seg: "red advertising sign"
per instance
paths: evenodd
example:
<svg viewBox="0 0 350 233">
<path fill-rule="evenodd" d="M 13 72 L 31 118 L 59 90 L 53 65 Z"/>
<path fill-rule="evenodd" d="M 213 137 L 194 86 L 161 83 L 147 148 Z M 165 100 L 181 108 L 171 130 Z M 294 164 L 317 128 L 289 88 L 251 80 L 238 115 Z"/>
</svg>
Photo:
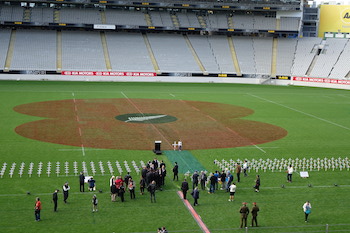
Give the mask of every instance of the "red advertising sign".
<svg viewBox="0 0 350 233">
<path fill-rule="evenodd" d="M 82 76 L 133 76 L 146 77 L 150 77 L 157 76 L 157 74 L 152 72 L 122 72 L 114 71 L 116 72 L 104 71 L 100 72 L 92 71 L 62 71 L 61 74 L 62 75 Z"/>
<path fill-rule="evenodd" d="M 345 85 L 350 85 L 350 80 L 342 80 L 334 79 L 324 78 L 320 78 L 302 77 L 292 77 L 292 80 L 295 81 L 311 82 L 322 83 L 340 84 Z"/>
</svg>

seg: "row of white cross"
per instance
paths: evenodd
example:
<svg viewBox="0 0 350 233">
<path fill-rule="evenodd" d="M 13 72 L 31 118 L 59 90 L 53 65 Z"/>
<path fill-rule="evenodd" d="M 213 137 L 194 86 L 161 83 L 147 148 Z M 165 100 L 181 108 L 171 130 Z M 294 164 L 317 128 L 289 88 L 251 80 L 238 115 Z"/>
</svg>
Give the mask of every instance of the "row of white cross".
<svg viewBox="0 0 350 233">
<path fill-rule="evenodd" d="M 40 178 L 44 173 L 48 177 L 53 175 L 60 176 L 78 175 L 81 171 L 86 175 L 92 174 L 93 175 L 99 174 L 104 175 L 106 174 L 115 175 L 115 171 L 121 175 L 125 171 L 130 173 L 134 170 L 138 175 L 140 172 L 140 166 L 143 167 L 145 166 L 145 161 L 140 161 L 138 165 L 135 161 L 132 161 L 130 167 L 127 160 L 121 163 L 117 160 L 114 163 L 110 161 L 105 162 L 99 161 L 96 166 L 94 161 L 91 161 L 88 163 L 84 161 L 80 163 L 76 162 L 70 163 L 67 161 L 62 163 L 58 161 L 55 163 L 51 163 L 50 161 L 46 163 L 41 162 L 37 163 L 36 169 L 34 168 L 35 164 L 31 161 L 27 167 L 25 162 L 21 162 L 19 165 L 15 162 L 9 164 L 5 162 L 2 165 L 0 172 L 0 177 L 3 178 L 7 172 L 11 179 L 16 173 L 21 177 L 27 174 L 30 178 L 35 174 Z M 106 173 L 105 166 L 106 164 L 108 168 Z"/>
<path fill-rule="evenodd" d="M 261 158 L 257 160 L 255 159 L 250 160 L 246 159 L 248 167 L 248 171 L 253 170 L 257 171 L 261 170 L 265 172 L 268 170 L 273 172 L 276 171 L 285 171 L 291 164 L 295 170 L 304 171 L 318 171 L 322 170 L 326 171 L 330 170 L 335 171 L 333 170 L 339 169 L 340 171 L 345 170 L 349 171 L 350 166 L 350 162 L 348 157 L 342 158 L 341 157 L 337 158 L 328 158 L 304 158 L 300 159 L 298 158 L 294 159 L 288 158 L 290 159 L 268 159 L 270 158 L 264 159 Z M 242 167 L 244 160 L 237 159 L 237 160 L 230 159 L 229 161 L 223 160 L 225 159 L 219 161 L 215 159 L 214 162 L 221 170 L 230 171 L 234 171 L 237 163 L 239 162 Z"/>
</svg>

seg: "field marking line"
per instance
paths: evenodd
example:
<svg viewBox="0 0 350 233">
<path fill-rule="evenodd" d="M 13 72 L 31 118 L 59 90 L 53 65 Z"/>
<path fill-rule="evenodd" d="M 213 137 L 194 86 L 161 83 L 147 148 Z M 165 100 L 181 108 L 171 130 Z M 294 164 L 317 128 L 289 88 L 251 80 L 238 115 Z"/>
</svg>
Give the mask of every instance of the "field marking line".
<svg viewBox="0 0 350 233">
<path fill-rule="evenodd" d="M 81 151 L 81 149 L 65 149 L 61 148 L 63 149 L 58 149 L 58 151 Z M 85 148 L 85 151 L 95 151 L 104 150 L 108 150 L 106 149 L 91 148 L 89 149 Z"/>
<path fill-rule="evenodd" d="M 260 147 L 253 143 L 249 140 L 248 140 L 250 144 L 256 148 L 257 149 L 263 152 L 264 153 L 265 153 L 267 152 Z M 235 131 L 231 129 L 228 127 L 226 127 L 228 130 L 234 134 L 235 134 L 244 139 L 246 139 L 240 135 Z"/>
<path fill-rule="evenodd" d="M 76 93 L 72 92 L 73 99 L 75 110 L 76 120 L 79 126 L 80 119 L 78 115 L 78 110 L 76 102 L 75 94 Z M 83 145 L 82 132 L 81 128 L 82 127 L 78 126 L 79 135 L 80 135 L 81 147 L 82 155 L 85 156 L 85 149 Z"/>
<path fill-rule="evenodd" d="M 202 232 L 209 233 L 211 232 L 209 230 L 198 214 L 194 209 L 190 203 L 189 204 L 188 200 L 183 199 L 183 193 L 181 191 L 177 191 L 177 193 L 180 198 L 191 214 L 192 216 L 199 226 L 201 228 Z"/>
<path fill-rule="evenodd" d="M 263 187 L 262 190 L 267 189 L 305 189 L 326 188 L 350 188 L 350 185 L 340 185 L 336 187 L 334 186 L 314 186 L 310 187 L 306 186 L 291 186 L 285 185 L 285 187 L 283 188 L 279 186 L 277 187 Z M 0 194 L 0 197 L 4 197 L 9 196 L 7 197 L 16 196 L 24 196 L 29 195 L 26 193 L 19 193 L 15 194 Z M 164 190 L 161 192 L 170 192 L 179 191 L 177 190 L 181 187 L 178 185 L 177 185 L 178 189 L 174 189 Z M 252 186 L 251 188 L 247 187 L 243 187 L 239 189 L 242 190 L 252 190 L 252 192 L 254 192 L 254 188 Z M 52 195 L 52 193 L 30 193 L 33 195 Z M 71 192 L 68 194 L 90 194 L 90 192 L 83 192 L 85 193 L 79 192 Z M 74 177 L 78 177 L 78 175 L 68 175 L 68 177 Z M 58 177 L 67 177 L 66 175 L 61 175 Z M 96 174 L 93 176 L 97 176 L 101 175 L 102 177 L 102 174 Z M 43 177 L 44 178 L 52 178 L 50 177 Z M 41 178 L 41 177 L 37 177 L 37 178 Z M 103 174 L 106 175 L 107 173 Z"/>
<path fill-rule="evenodd" d="M 338 94 L 338 96 L 345 97 L 346 98 L 350 98 L 350 96 L 349 96 L 342 94 Z"/>
<path fill-rule="evenodd" d="M 238 133 L 232 129 L 231 129 L 227 127 L 224 127 L 229 131 L 234 134 L 243 139 L 248 141 L 250 145 L 254 146 L 257 149 L 263 152 L 264 153 L 266 153 L 266 151 L 265 151 L 255 144 L 250 141 L 249 139 L 242 136 Z M 188 105 L 194 109 L 200 112 L 201 112 L 201 110 L 191 105 L 187 102 L 184 102 L 186 101 L 180 99 L 181 103 L 182 101 L 183 103 Z M 209 115 L 203 113 L 203 115 L 212 120 L 215 122 L 218 122 L 220 124 L 222 123 L 218 121 L 214 118 Z"/>
<path fill-rule="evenodd" d="M 247 94 L 251 96 L 265 101 L 288 109 L 302 114 L 325 122 L 333 125 L 350 131 L 350 128 L 344 126 L 328 120 L 326 119 L 321 118 L 316 116 L 312 114 L 307 113 L 302 111 L 288 106 L 280 103 L 278 103 L 274 101 L 266 99 L 262 97 L 257 96 L 253 94 L 247 93 Z"/>
<path fill-rule="evenodd" d="M 129 103 L 135 107 L 138 112 L 144 116 L 143 112 L 137 107 L 135 103 L 133 103 L 133 101 L 122 91 L 121 90 L 121 94 L 126 98 Z M 171 143 L 168 140 L 159 130 L 155 125 L 151 123 L 150 125 L 155 129 L 162 138 L 164 138 L 165 142 L 170 146 L 171 149 L 173 147 Z"/>
<path fill-rule="evenodd" d="M 83 156 L 85 156 L 85 149 L 83 144 L 81 145 L 82 151 Z"/>
</svg>

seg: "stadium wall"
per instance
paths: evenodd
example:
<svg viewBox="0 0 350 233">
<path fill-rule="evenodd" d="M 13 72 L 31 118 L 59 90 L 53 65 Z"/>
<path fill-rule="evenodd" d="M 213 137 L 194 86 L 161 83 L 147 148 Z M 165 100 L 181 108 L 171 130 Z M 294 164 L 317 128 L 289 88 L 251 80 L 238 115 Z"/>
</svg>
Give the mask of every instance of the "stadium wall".
<svg viewBox="0 0 350 233">
<path fill-rule="evenodd" d="M 285 86 L 289 85 L 315 87 L 325 88 L 342 89 L 350 90 L 350 80 L 344 80 L 322 79 L 314 78 L 292 77 L 288 80 L 276 79 L 249 78 L 227 77 L 229 78 L 221 77 L 194 77 L 172 76 L 136 77 L 138 76 L 73 76 L 51 75 L 30 75 L 4 74 L 0 76 L 0 80 L 29 81 L 76 81 L 99 82 L 163 82 L 186 83 L 224 83 L 239 84 L 276 85 Z"/>
</svg>

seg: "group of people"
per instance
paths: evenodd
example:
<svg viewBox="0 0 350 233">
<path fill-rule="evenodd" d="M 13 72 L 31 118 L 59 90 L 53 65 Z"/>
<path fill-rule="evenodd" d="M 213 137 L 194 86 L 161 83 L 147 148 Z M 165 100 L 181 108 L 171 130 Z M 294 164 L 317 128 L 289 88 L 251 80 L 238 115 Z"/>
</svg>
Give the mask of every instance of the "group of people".
<svg viewBox="0 0 350 233">
<path fill-rule="evenodd" d="M 247 227 L 247 219 L 250 212 L 250 211 L 247 205 L 247 202 L 243 202 L 241 208 L 240 206 L 239 212 L 241 216 L 240 217 L 240 228 Z M 254 227 L 254 223 L 257 228 L 258 224 L 257 218 L 259 210 L 260 210 L 256 202 L 253 202 L 253 206 L 251 210 L 252 217 L 251 222 L 251 226 Z"/>
<path fill-rule="evenodd" d="M 36 199 L 34 207 L 35 220 L 37 221 L 41 221 L 41 217 L 40 214 L 42 207 L 42 205 L 39 197 L 36 197 Z M 62 187 L 63 195 L 63 199 L 64 203 L 67 203 L 67 201 L 69 194 L 70 187 L 68 183 L 66 181 Z M 54 205 L 53 211 L 56 212 L 57 212 L 58 206 L 58 197 L 59 189 L 55 189 L 52 195 L 52 201 Z"/>
<path fill-rule="evenodd" d="M 241 173 L 248 177 L 247 172 L 248 166 L 245 161 L 242 168 L 238 162 L 235 167 L 236 181 L 233 183 L 234 178 L 230 171 L 216 171 L 207 176 L 206 172 L 202 171 L 200 172 L 196 171 L 191 175 L 192 183 L 192 190 L 191 195 L 194 201 L 192 206 L 197 206 L 200 192 L 199 191 L 199 185 L 202 190 L 206 190 L 206 185 L 209 184 L 209 193 L 212 194 L 218 189 L 225 190 L 230 194 L 228 201 L 234 201 L 234 197 L 236 192 L 236 183 L 241 181 L 240 178 Z M 156 202 L 156 198 L 155 196 L 156 190 L 162 190 L 162 186 L 165 184 L 166 168 L 164 161 L 159 162 L 155 157 L 153 161 L 148 161 L 147 165 L 142 168 L 139 186 L 140 186 L 140 194 L 143 195 L 146 189 L 150 194 L 151 203 Z M 112 176 L 110 179 L 110 185 L 111 201 L 115 202 L 118 196 L 123 203 L 124 201 L 124 193 L 128 191 L 132 200 L 136 198 L 135 194 L 136 184 L 129 172 L 123 178 L 120 176 Z M 240 227 L 247 227 L 247 220 L 249 213 L 252 215 L 251 226 L 258 226 L 257 216 L 260 209 L 254 201 L 251 211 L 249 209 L 246 202 L 243 202 L 239 210 L 241 216 Z M 183 199 L 187 200 L 187 192 L 190 190 L 188 180 L 185 178 L 181 185 L 181 190 L 183 195 Z M 40 221 L 41 202 L 38 196 L 35 203 L 35 220 Z M 308 217 L 311 212 L 311 205 L 308 200 L 302 207 L 305 215 L 305 222 L 308 222 Z M 62 187 L 64 203 L 67 203 L 70 187 L 66 181 Z M 54 210 L 56 213 L 58 206 L 58 194 L 60 190 L 56 189 L 52 195 L 52 201 L 54 204 Z M 98 200 L 96 194 L 94 194 L 91 201 L 92 203 L 92 211 L 97 212 Z M 80 186 L 80 191 L 84 192 L 85 177 L 82 171 L 79 176 Z M 175 162 L 173 170 L 174 175 L 173 180 L 178 180 L 179 165 Z M 260 176 L 256 174 L 255 184 L 254 186 L 255 192 L 259 192 L 260 184 Z M 290 165 L 287 171 L 287 181 L 292 182 L 293 167 Z M 94 191 L 96 186 L 93 177 L 90 177 L 88 181 L 90 191 Z M 164 227 L 158 229 L 158 232 L 168 232 Z"/>
<path fill-rule="evenodd" d="M 207 176 L 206 172 L 202 171 L 201 172 L 195 171 L 192 176 L 191 178 L 193 183 L 192 188 L 193 189 L 198 186 L 200 185 L 202 190 L 206 190 L 207 183 L 209 186 L 208 191 L 209 195 L 215 193 L 215 190 L 225 190 L 228 192 L 236 192 L 230 190 L 235 190 L 236 185 L 237 184 L 233 182 L 234 178 L 233 174 L 229 171 L 221 171 L 223 172 L 216 171 Z M 255 192 L 259 192 L 261 183 L 260 179 L 260 175 L 256 175 L 255 183 L 253 187 L 255 191 Z M 241 169 L 239 164 L 237 164 L 236 170 L 238 170 L 238 172 L 236 171 L 237 182 L 241 181 L 240 177 Z M 173 170 L 174 174 L 174 181 L 176 176 L 177 178 L 178 166 L 176 162 Z"/>
</svg>

